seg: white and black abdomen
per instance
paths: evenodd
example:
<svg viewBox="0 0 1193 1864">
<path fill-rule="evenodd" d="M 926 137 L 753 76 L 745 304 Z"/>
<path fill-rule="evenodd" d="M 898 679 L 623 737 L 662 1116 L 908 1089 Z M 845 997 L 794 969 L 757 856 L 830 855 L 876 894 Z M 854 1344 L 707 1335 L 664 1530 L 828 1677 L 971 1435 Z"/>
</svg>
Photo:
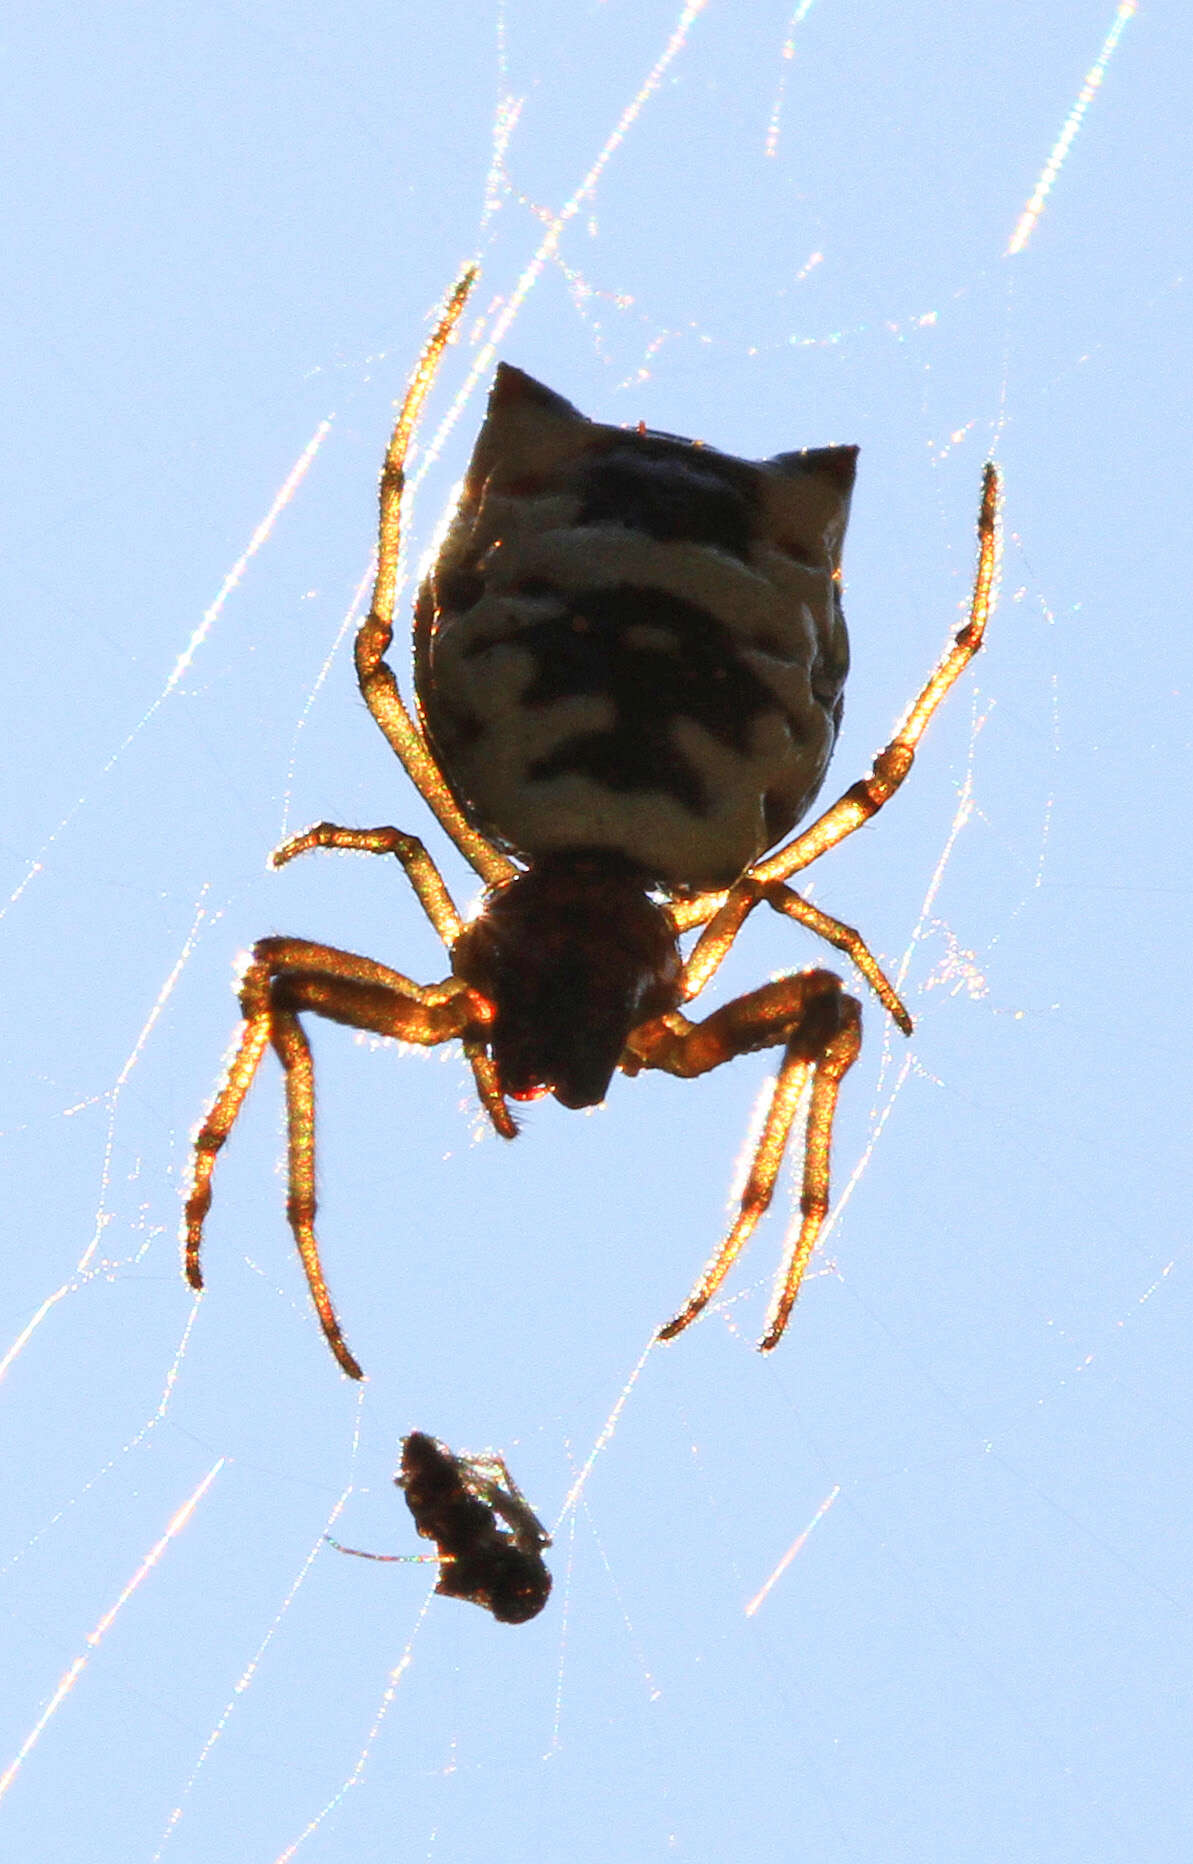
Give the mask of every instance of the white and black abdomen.
<svg viewBox="0 0 1193 1864">
<path fill-rule="evenodd" d="M 564 850 L 618 851 L 651 882 L 675 890 L 725 886 L 799 822 L 821 786 L 839 726 L 849 651 L 837 584 L 857 449 L 833 446 L 751 463 L 672 436 L 597 424 L 520 371 L 501 364 L 454 519 L 419 597 L 415 626 L 415 675 L 422 719 L 443 774 L 470 818 L 489 838 L 530 861 Z"/>
</svg>

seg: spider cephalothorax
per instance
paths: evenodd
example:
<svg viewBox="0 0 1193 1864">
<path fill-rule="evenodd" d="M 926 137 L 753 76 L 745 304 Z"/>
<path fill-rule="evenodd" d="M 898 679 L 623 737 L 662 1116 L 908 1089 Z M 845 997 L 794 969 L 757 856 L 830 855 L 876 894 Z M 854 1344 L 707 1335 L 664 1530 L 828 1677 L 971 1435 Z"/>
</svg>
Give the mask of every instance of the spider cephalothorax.
<svg viewBox="0 0 1193 1864">
<path fill-rule="evenodd" d="M 585 851 L 547 856 L 533 868 L 491 891 L 481 915 L 464 929 L 452 948 L 452 970 L 492 1003 L 496 1013 L 488 1041 L 502 1092 L 522 1101 L 550 1091 L 566 1108 L 584 1108 L 602 1101 L 634 1026 L 678 1008 L 682 967 L 674 927 L 665 909 L 649 897 L 641 879 L 615 855 Z"/>
<path fill-rule="evenodd" d="M 315 1242 L 313 1073 L 301 1012 L 419 1044 L 461 1040 L 485 1111 L 503 1137 L 516 1131 L 506 1102 L 548 1092 L 573 1109 L 598 1103 L 617 1068 L 694 1077 L 752 1049 L 783 1051 L 736 1221 L 663 1338 L 679 1332 L 706 1306 L 770 1202 L 792 1123 L 807 1098 L 800 1228 L 787 1253 L 761 1345 L 780 1339 L 828 1208 L 830 1135 L 840 1082 L 859 1051 L 861 1007 L 826 969 L 783 975 L 693 1022 L 680 1009 L 708 984 L 751 910 L 763 901 L 845 952 L 905 1033 L 908 1013 L 859 934 L 799 896 L 785 882 L 873 816 L 905 779 L 928 720 L 982 642 L 995 570 L 997 476 L 987 465 L 979 524 L 980 555 L 969 616 L 870 771 L 795 839 L 767 854 L 800 820 L 819 791 L 838 731 L 848 651 L 838 585 L 857 449 L 831 446 L 750 462 L 674 436 L 595 423 L 521 371 L 500 366 L 454 518 L 418 597 L 413 634 L 418 720 L 406 709 L 385 656 L 392 639 L 405 457 L 418 414 L 473 280 L 471 270 L 458 283 L 403 402 L 382 475 L 378 569 L 371 610 L 356 639 L 356 670 L 366 703 L 421 794 L 488 889 L 480 915 L 466 925 L 420 840 L 397 829 L 318 825 L 276 851 L 276 866 L 318 846 L 396 855 L 451 957 L 451 975 L 426 987 L 370 959 L 291 937 L 260 940 L 243 979 L 241 1045 L 198 1136 L 185 1222 L 187 1276 L 200 1288 L 199 1252 L 213 1169 L 267 1045 L 286 1070 L 289 1135 L 289 1217 L 323 1328 L 343 1370 L 360 1377 L 331 1305 Z M 703 928 L 685 957 L 680 936 Z"/>
</svg>

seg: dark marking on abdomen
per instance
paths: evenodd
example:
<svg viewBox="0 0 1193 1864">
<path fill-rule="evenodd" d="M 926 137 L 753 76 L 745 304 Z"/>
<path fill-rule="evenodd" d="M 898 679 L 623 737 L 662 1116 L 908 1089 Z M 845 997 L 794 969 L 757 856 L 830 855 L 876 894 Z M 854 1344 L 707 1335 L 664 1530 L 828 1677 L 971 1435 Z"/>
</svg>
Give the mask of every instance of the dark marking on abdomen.
<svg viewBox="0 0 1193 1864">
<path fill-rule="evenodd" d="M 608 697 L 616 714 L 612 726 L 571 736 L 527 772 L 535 780 L 573 773 L 589 776 L 616 793 L 665 791 L 694 813 L 706 814 L 710 805 L 705 782 L 676 742 L 672 725 L 688 719 L 743 756 L 749 752 L 752 722 L 763 712 L 783 714 L 772 690 L 742 662 L 734 637 L 701 606 L 657 588 L 622 585 L 559 593 L 569 610 L 518 630 L 517 646 L 534 657 L 536 671 L 520 702 L 531 709 L 576 696 Z"/>
<path fill-rule="evenodd" d="M 587 460 L 581 475 L 578 526 L 615 524 L 662 542 L 690 542 L 725 552 L 746 562 L 757 526 L 757 475 L 720 456 L 709 457 L 690 445 L 680 454 L 673 442 L 634 435 L 625 444 Z"/>
</svg>

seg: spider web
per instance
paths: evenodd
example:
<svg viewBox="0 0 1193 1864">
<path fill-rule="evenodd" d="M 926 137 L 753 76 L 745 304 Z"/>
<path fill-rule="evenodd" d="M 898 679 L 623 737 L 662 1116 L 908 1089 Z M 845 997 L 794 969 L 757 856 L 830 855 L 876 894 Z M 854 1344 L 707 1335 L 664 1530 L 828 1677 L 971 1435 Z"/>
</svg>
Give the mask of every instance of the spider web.
<svg viewBox="0 0 1193 1864">
<path fill-rule="evenodd" d="M 39 103 L 9 131 L 24 156 L 9 242 L 30 256 L 10 347 L 23 361 L 9 428 L 16 519 L 8 711 L 5 1182 L 0 1820 L 8 1853 L 40 1860 L 508 1858 L 1178 1859 L 1188 1825 L 1185 1742 L 1170 1712 L 1188 1668 L 1188 1152 L 1171 1085 L 1188 1018 L 1173 964 L 1188 901 L 1178 783 L 1188 692 L 1174 443 L 1190 426 L 1183 261 L 1150 182 L 1187 152 L 1178 24 L 1146 5 L 1019 8 L 606 0 L 581 16 L 516 0 L 403 20 L 380 8 L 211 10 L 124 22 L 83 9 L 21 26 L 13 54 Z M 200 1306 L 181 1283 L 175 1234 L 189 1137 L 234 1024 L 233 960 L 267 930 L 324 938 L 431 979 L 445 961 L 393 864 L 327 856 L 269 876 L 265 853 L 306 821 L 398 822 L 443 845 L 357 698 L 349 657 L 387 422 L 435 302 L 473 251 L 484 275 L 423 427 L 410 551 L 417 560 L 466 458 L 495 348 L 591 411 L 756 453 L 854 439 L 864 448 L 845 567 L 855 662 L 834 778 L 858 775 L 941 647 L 968 592 L 981 459 L 993 447 L 1008 481 L 1002 600 L 984 656 L 931 727 L 916 773 L 889 812 L 810 875 L 818 902 L 861 929 L 900 978 L 917 1026 L 907 1045 L 867 1002 L 864 1054 L 842 1097 L 833 1224 L 779 1352 L 752 1352 L 791 1207 L 787 1189 L 707 1320 L 668 1349 L 648 1350 L 715 1241 L 766 1057 L 695 1083 L 627 1081 L 587 1120 L 540 1105 L 512 1150 L 483 1134 L 463 1062 L 317 1028 L 322 1246 L 336 1302 L 370 1381 L 339 1380 L 314 1327 L 284 1221 L 278 1071 L 266 1065 L 218 1172 Z M 431 1596 L 435 1569 L 344 1561 L 324 1544 L 418 1550 L 392 1477 L 400 1436 L 417 1427 L 462 1448 L 496 1447 L 556 1537 L 552 1605 L 523 1630 Z M 790 925 L 756 920 L 733 951 L 713 1001 L 823 956 Z"/>
</svg>

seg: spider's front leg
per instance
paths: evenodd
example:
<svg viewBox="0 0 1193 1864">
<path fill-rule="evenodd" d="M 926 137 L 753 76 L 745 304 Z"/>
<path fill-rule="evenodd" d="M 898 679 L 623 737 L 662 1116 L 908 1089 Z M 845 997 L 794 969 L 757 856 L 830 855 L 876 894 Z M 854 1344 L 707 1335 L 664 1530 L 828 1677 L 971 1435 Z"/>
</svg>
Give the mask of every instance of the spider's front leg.
<svg viewBox="0 0 1193 1864">
<path fill-rule="evenodd" d="M 802 1224 L 778 1277 L 760 1350 L 770 1351 L 781 1339 L 828 1210 L 831 1135 L 840 1082 L 860 1050 L 861 1010 L 832 972 L 814 970 L 776 980 L 721 1007 L 699 1024 L 673 1012 L 633 1031 L 622 1066 L 631 1074 L 646 1066 L 690 1079 L 748 1052 L 783 1043 L 784 1053 L 734 1225 L 704 1270 L 684 1308 L 659 1333 L 662 1340 L 673 1338 L 696 1318 L 718 1289 L 770 1204 L 795 1115 L 810 1077 L 801 1197 Z"/>
<path fill-rule="evenodd" d="M 203 1287 L 200 1258 L 203 1225 L 211 1202 L 211 1184 L 216 1158 L 230 1134 L 266 1047 L 272 1044 L 285 1072 L 287 1106 L 288 1216 L 322 1328 L 337 1362 L 349 1377 L 361 1378 L 361 1368 L 345 1344 L 323 1275 L 315 1233 L 315 1128 L 313 1071 L 310 1048 L 298 1018 L 304 1010 L 368 1032 L 426 1046 L 461 1037 L 467 1046 L 480 1046 L 494 1013 L 486 998 L 454 976 L 434 986 L 422 986 L 376 962 L 320 944 L 278 936 L 258 941 L 239 993 L 245 1023 L 236 1054 L 195 1141 L 192 1184 L 184 1212 L 186 1278 L 195 1289 Z"/>
</svg>

